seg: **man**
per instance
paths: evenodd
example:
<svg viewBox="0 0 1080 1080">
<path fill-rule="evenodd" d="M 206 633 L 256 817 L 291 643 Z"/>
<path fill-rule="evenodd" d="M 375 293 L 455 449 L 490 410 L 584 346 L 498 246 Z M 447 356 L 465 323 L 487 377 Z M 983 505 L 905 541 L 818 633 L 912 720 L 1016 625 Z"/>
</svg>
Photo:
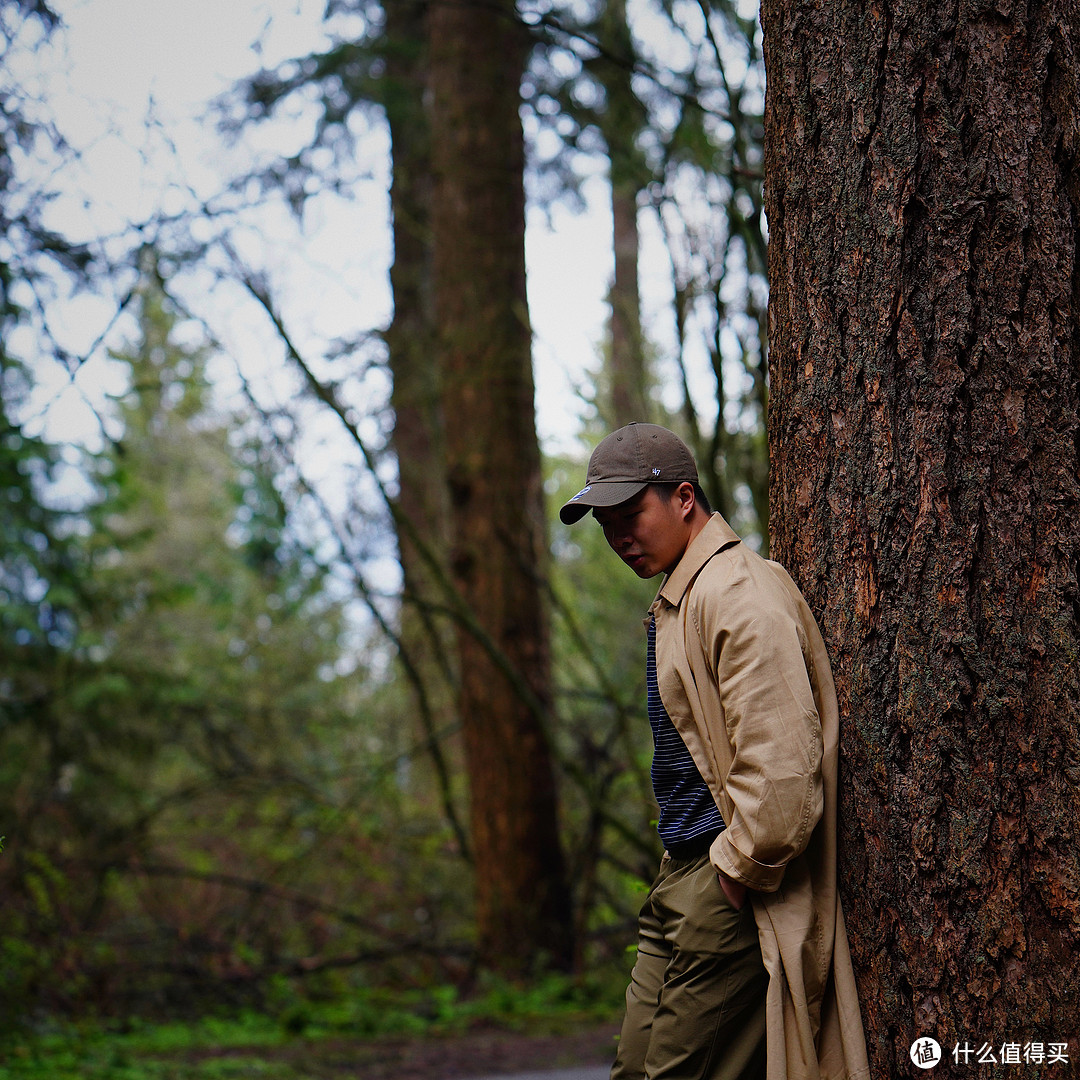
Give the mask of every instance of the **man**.
<svg viewBox="0 0 1080 1080">
<path fill-rule="evenodd" d="M 648 710 L 654 737 L 653 784 L 660 811 L 658 828 L 667 851 L 640 916 L 637 959 L 632 973 L 613 1080 L 842 1080 L 868 1077 L 865 1044 L 836 882 L 836 802 L 838 711 L 828 658 L 814 618 L 785 570 L 751 551 L 704 499 L 692 453 L 675 434 L 654 424 L 629 424 L 603 439 L 590 458 L 586 486 L 559 511 L 563 523 L 572 524 L 591 511 L 614 551 L 642 578 L 666 575 L 648 614 Z"/>
</svg>

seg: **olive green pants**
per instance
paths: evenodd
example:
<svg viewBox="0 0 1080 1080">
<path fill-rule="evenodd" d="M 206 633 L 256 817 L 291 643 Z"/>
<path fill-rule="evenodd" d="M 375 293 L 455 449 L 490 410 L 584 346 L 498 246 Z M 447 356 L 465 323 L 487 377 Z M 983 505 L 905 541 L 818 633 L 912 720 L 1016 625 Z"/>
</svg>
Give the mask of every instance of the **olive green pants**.
<svg viewBox="0 0 1080 1080">
<path fill-rule="evenodd" d="M 756 925 L 749 900 L 739 911 L 728 900 L 707 855 L 684 861 L 666 856 L 639 917 L 638 951 L 626 997 L 626 1012 L 611 1080 L 756 1080 L 765 1076 L 765 1000 L 768 978 L 762 963 Z"/>
</svg>

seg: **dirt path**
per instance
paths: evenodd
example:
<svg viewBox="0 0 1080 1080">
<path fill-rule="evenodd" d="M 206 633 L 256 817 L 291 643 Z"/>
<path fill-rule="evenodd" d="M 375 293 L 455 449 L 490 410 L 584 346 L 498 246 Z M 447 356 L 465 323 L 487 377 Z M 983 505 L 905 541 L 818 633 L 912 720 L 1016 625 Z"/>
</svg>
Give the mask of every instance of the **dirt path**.
<svg viewBox="0 0 1080 1080">
<path fill-rule="evenodd" d="M 612 1060 L 616 1027 L 605 1027 L 600 1029 L 563 1035 L 530 1036 L 503 1032 L 473 1033 L 452 1038 L 404 1042 L 383 1047 L 382 1062 L 365 1063 L 363 1074 L 365 1080 L 477 1080 L 481 1078 L 557 1072 L 551 1080 L 577 1080 L 570 1076 L 558 1077 L 558 1071 L 588 1067 L 602 1068 L 605 1076 Z"/>
<path fill-rule="evenodd" d="M 179 1056 L 191 1063 L 254 1057 L 288 1067 L 291 1075 L 311 1080 L 470 1080 L 545 1077 L 546 1080 L 602 1080 L 606 1077 L 613 1054 L 617 1025 L 606 1026 L 564 1034 L 531 1036 L 498 1030 L 483 1030 L 453 1037 L 296 1040 L 275 1048 L 217 1050 L 188 1052 Z"/>
<path fill-rule="evenodd" d="M 605 1064 L 593 1066 L 579 1066 L 572 1068 L 553 1071 L 544 1071 L 504 1075 L 467 1078 L 470 1080 L 608 1080 L 610 1072 L 610 1066 Z"/>
</svg>

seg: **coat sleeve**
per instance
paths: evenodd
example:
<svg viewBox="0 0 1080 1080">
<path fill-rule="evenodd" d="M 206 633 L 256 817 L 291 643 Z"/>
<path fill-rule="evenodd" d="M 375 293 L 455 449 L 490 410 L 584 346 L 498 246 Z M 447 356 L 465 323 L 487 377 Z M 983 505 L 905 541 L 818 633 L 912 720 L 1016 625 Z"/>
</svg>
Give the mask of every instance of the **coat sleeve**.
<svg viewBox="0 0 1080 1080">
<path fill-rule="evenodd" d="M 732 750 L 731 765 L 722 783 L 729 802 L 727 826 L 712 847 L 712 861 L 719 871 L 757 891 L 771 892 L 780 887 L 786 864 L 805 850 L 823 807 L 821 727 L 803 649 L 804 635 L 794 603 L 780 584 L 748 576 L 724 582 L 722 601 L 712 588 L 697 593 L 691 613 L 715 679 L 726 731 L 713 733 L 714 739 L 726 737 Z"/>
</svg>

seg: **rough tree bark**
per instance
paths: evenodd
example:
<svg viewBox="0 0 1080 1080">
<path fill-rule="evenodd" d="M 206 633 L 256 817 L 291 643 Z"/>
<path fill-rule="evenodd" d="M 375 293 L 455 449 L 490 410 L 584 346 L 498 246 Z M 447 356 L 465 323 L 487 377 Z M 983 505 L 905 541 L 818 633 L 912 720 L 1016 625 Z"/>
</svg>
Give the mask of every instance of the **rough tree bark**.
<svg viewBox="0 0 1080 1080">
<path fill-rule="evenodd" d="M 945 1055 L 933 1076 L 1013 1075 L 1002 1047 L 1068 1042 L 1069 1065 L 1024 1061 L 1024 1076 L 1064 1076 L 1080 1058 L 1080 654 L 1080 274 L 1076 260 L 1080 216 L 1080 16 L 1073 0 L 977 0 L 961 5 L 899 0 L 868 6 L 843 0 L 765 0 L 762 11 L 767 64 L 766 205 L 770 227 L 772 550 L 791 570 L 820 618 L 834 661 L 843 714 L 843 886 L 875 1076 L 916 1075 L 907 1053 L 916 1036 L 936 1037 Z M 984 1043 L 1000 1064 L 976 1063 Z"/>
<path fill-rule="evenodd" d="M 459 631 L 460 707 L 469 780 L 480 956 L 486 965 L 513 972 L 544 962 L 563 965 L 571 957 L 569 904 L 558 832 L 554 777 L 544 724 L 551 700 L 548 629 L 537 575 L 546 551 L 539 450 L 535 430 L 530 331 L 526 307 L 524 250 L 523 135 L 518 111 L 520 84 L 529 38 L 516 18 L 513 0 L 493 0 L 485 3 L 433 3 L 428 16 L 434 176 L 433 221 L 436 319 L 438 328 L 453 539 L 451 567 L 459 588 L 472 606 L 482 633 Z"/>
</svg>

